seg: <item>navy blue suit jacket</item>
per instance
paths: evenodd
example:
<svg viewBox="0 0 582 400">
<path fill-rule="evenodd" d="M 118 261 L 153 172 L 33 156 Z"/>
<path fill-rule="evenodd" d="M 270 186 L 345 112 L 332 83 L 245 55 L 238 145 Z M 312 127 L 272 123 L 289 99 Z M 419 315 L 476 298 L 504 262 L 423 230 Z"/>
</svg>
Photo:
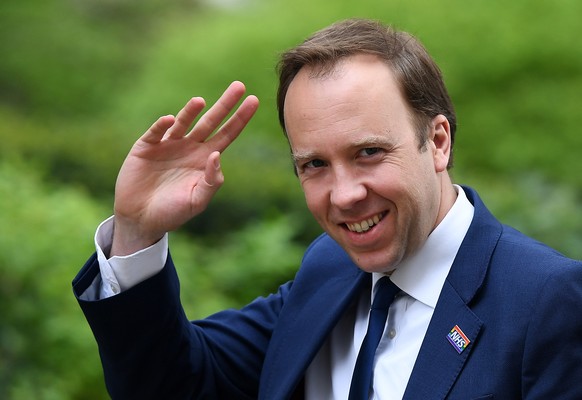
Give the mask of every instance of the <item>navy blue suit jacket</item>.
<svg viewBox="0 0 582 400">
<path fill-rule="evenodd" d="M 160 273 L 120 295 L 94 302 L 79 300 L 98 343 L 108 390 L 115 399 L 203 398 L 208 399 L 280 399 L 301 398 L 304 373 L 324 341 L 346 309 L 370 283 L 371 277 L 357 268 L 342 249 L 328 235 L 322 235 L 308 249 L 294 281 L 282 285 L 277 293 L 256 300 L 241 310 L 227 310 L 200 321 L 188 322 L 180 303 L 178 279 L 170 258 Z M 490 214 L 474 191 L 464 188 L 475 207 L 475 216 L 443 287 L 405 393 L 404 399 L 582 399 L 582 263 L 572 260 L 500 223 Z M 98 264 L 94 255 L 74 280 L 74 291 L 78 297 L 98 275 Z M 447 338 L 456 325 L 471 342 L 459 353 Z"/>
</svg>

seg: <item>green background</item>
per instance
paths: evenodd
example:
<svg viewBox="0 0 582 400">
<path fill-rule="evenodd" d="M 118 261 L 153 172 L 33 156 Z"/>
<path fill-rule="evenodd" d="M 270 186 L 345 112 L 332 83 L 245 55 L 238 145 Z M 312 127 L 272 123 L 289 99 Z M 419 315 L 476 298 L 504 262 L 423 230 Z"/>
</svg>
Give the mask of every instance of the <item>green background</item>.
<svg viewBox="0 0 582 400">
<path fill-rule="evenodd" d="M 96 225 L 111 214 L 115 176 L 130 146 L 159 115 L 174 113 L 192 96 L 204 96 L 210 104 L 233 79 L 242 80 L 262 101 L 258 115 L 222 158 L 227 181 L 206 213 L 171 236 L 171 246 L 182 280 L 182 298 L 190 318 L 197 318 L 226 307 L 236 307 L 272 290 L 294 274 L 306 244 L 320 232 L 305 207 L 301 191 L 292 172 L 286 142 L 278 126 L 275 107 L 276 75 L 274 67 L 279 53 L 332 22 L 351 16 L 380 19 L 418 36 L 442 68 L 460 120 L 455 149 L 454 181 L 476 187 L 492 211 L 503 221 L 575 258 L 582 258 L 582 174 L 580 121 L 582 100 L 582 23 L 582 2 L 575 0 L 541 1 L 413 0 L 351 1 L 321 0 L 188 1 L 138 0 L 2 0 L 0 12 L 0 399 L 106 399 L 96 344 L 71 292 L 70 282 L 92 251 Z"/>
</svg>

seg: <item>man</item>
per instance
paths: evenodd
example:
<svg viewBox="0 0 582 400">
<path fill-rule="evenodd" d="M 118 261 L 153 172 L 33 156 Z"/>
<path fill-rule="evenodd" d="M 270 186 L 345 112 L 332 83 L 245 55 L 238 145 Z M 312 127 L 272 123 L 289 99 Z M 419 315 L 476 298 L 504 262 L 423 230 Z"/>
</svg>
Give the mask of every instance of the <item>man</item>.
<svg viewBox="0 0 582 400">
<path fill-rule="evenodd" d="M 582 399 L 582 319 L 577 316 L 582 303 L 582 265 L 498 222 L 487 210 L 474 190 L 452 184 L 449 174 L 456 123 L 454 111 L 438 68 L 422 46 L 411 36 L 368 20 L 348 20 L 332 25 L 283 55 L 280 66 L 279 113 L 308 207 L 326 233 L 311 243 L 294 281 L 282 285 L 277 293 L 258 299 L 241 310 L 224 311 L 200 321 L 189 322 L 180 306 L 177 276 L 167 249 L 167 234 L 203 211 L 223 181 L 218 155 L 237 137 L 258 107 L 258 99 L 248 95 L 225 125 L 218 127 L 245 92 L 241 82 L 233 82 L 216 104 L 187 132 L 205 104 L 195 97 L 175 116 L 163 116 L 136 142 L 120 171 L 116 187 L 115 216 L 100 226 L 96 238 L 98 250 L 74 280 L 74 289 L 99 345 L 108 390 L 114 398 L 306 399 L 464 399 Z M 387 284 L 398 291 L 383 322 L 372 323 L 378 299 Z M 362 362 L 374 324 L 380 324 L 380 343 L 371 345 L 372 360 Z M 363 393 L 353 393 L 360 384 Z"/>
</svg>

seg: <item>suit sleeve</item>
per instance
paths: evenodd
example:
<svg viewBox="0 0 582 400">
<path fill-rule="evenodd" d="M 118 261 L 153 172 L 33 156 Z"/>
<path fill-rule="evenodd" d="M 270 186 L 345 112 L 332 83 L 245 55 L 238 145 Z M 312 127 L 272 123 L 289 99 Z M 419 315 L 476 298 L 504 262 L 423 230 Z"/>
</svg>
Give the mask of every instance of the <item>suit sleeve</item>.
<svg viewBox="0 0 582 400">
<path fill-rule="evenodd" d="M 134 287 L 115 296 L 98 301 L 85 301 L 79 297 L 99 275 L 99 267 L 94 254 L 73 281 L 74 291 L 96 339 L 103 367 L 107 389 L 113 399 L 159 399 L 224 398 L 251 399 L 257 397 L 260 373 L 271 334 L 291 283 L 281 286 L 278 293 L 264 298 L 259 298 L 241 310 L 229 310 L 218 313 L 202 321 L 188 321 L 180 302 L 178 278 L 170 256 L 161 272 Z"/>
<path fill-rule="evenodd" d="M 539 295 L 527 333 L 523 364 L 523 398 L 528 399 L 582 399 L 582 385 L 580 381 L 582 374 L 582 264 L 578 262 L 573 262 L 559 270 L 549 278 Z"/>
</svg>

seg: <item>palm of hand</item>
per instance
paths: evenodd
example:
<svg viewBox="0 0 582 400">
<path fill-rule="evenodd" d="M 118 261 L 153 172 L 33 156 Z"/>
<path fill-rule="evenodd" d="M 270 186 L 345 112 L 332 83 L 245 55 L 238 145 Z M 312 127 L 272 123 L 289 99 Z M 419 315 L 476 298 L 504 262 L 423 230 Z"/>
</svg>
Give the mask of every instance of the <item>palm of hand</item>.
<svg viewBox="0 0 582 400">
<path fill-rule="evenodd" d="M 210 200 L 212 194 L 207 192 L 207 186 L 221 185 L 216 176 L 205 176 L 206 165 L 212 152 L 208 144 L 195 142 L 186 137 L 174 139 L 166 139 L 156 143 L 148 143 L 140 139 L 133 147 L 122 168 L 116 186 L 116 216 L 121 217 L 138 218 L 152 227 L 142 226 L 144 230 L 157 229 L 163 232 L 175 230 L 189 219 L 203 211 Z"/>
<path fill-rule="evenodd" d="M 241 82 L 234 82 L 211 109 L 203 115 L 188 133 L 189 127 L 204 108 L 204 99 L 192 98 L 175 118 L 171 116 L 160 117 L 133 146 L 120 171 L 116 185 L 115 204 L 115 229 L 112 254 L 128 254 L 152 244 L 167 232 L 176 229 L 204 210 L 224 180 L 219 161 L 220 154 L 235 140 L 254 114 L 258 106 L 258 100 L 253 96 L 247 97 L 229 119 L 220 126 L 244 93 L 245 89 Z"/>
</svg>

